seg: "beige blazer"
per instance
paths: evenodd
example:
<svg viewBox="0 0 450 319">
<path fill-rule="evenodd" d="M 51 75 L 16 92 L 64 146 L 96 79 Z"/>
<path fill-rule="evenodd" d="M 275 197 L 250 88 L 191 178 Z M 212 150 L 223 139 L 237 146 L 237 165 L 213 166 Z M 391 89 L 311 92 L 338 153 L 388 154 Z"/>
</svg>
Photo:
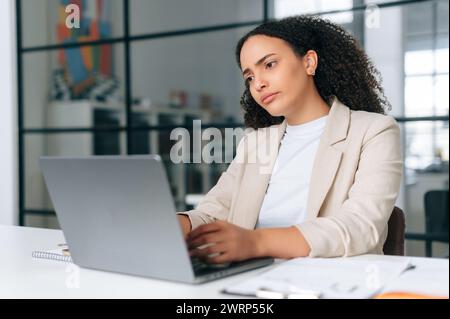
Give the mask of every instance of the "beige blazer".
<svg viewBox="0 0 450 319">
<path fill-rule="evenodd" d="M 399 127 L 393 117 L 364 111 L 352 111 L 335 97 L 316 153 L 309 188 L 306 220 L 298 225 L 294 225 L 301 231 L 311 248 L 310 257 L 326 257 L 349 256 L 367 253 L 383 254 L 382 248 L 387 236 L 387 224 L 399 191 L 403 168 Z M 281 124 L 247 132 L 239 143 L 236 156 L 220 177 L 217 183 L 204 197 L 194 210 L 179 213 L 189 215 L 193 228 L 218 220 L 225 220 L 247 229 L 254 229 L 267 188 L 272 170 L 286 126 L 286 120 Z"/>
</svg>

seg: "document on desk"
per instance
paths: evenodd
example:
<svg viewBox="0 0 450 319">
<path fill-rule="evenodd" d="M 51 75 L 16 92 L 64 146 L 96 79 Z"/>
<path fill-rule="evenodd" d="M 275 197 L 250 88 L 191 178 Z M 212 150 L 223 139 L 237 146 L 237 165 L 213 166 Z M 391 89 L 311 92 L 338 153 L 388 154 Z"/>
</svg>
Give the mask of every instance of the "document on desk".
<svg viewBox="0 0 450 319">
<path fill-rule="evenodd" d="M 449 298 L 449 259 L 431 258 L 424 258 L 414 262 L 415 267 L 414 271 L 408 271 L 387 284 L 380 297 L 411 298 Z"/>
<path fill-rule="evenodd" d="M 224 293 L 269 298 L 352 298 L 360 299 L 373 297 L 381 291 L 385 285 L 413 267 L 409 260 L 393 261 L 368 261 L 349 258 L 297 258 L 285 262 L 255 277 L 228 287 L 223 290 Z"/>
</svg>

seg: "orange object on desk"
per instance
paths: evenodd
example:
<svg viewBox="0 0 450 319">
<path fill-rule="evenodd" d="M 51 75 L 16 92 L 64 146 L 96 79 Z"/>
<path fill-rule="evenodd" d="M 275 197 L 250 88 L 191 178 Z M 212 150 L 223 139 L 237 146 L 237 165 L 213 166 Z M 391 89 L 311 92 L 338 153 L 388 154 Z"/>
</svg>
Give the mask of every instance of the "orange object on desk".
<svg viewBox="0 0 450 319">
<path fill-rule="evenodd" d="M 448 297 L 438 296 L 419 294 L 415 293 L 401 292 L 389 292 L 387 293 L 383 293 L 379 295 L 376 296 L 375 299 L 449 299 Z"/>
</svg>

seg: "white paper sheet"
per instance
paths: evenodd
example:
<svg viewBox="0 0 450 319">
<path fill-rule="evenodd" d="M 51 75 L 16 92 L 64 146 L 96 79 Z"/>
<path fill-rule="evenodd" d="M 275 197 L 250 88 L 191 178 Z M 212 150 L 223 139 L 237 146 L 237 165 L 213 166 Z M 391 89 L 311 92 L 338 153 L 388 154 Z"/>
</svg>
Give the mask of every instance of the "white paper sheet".
<svg viewBox="0 0 450 319">
<path fill-rule="evenodd" d="M 278 266 L 255 277 L 228 287 L 224 289 L 224 293 L 272 298 L 370 298 L 377 294 L 385 287 L 387 283 L 392 281 L 412 266 L 409 260 L 405 261 L 366 261 L 347 258 L 298 258 L 284 262 Z"/>
</svg>

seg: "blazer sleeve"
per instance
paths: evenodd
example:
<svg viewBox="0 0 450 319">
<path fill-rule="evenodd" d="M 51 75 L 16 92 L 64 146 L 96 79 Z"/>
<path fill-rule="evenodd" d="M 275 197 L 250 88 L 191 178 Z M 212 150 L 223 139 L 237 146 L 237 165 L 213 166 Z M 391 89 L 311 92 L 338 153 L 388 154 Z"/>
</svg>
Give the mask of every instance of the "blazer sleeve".
<svg viewBox="0 0 450 319">
<path fill-rule="evenodd" d="M 247 137 L 245 134 L 238 144 L 236 155 L 235 157 L 227 168 L 221 175 L 215 186 L 205 195 L 197 206 L 192 210 L 183 212 L 179 212 L 176 214 L 186 215 L 189 217 L 191 224 L 191 230 L 192 230 L 203 224 L 211 223 L 217 220 L 227 220 L 230 211 L 233 193 L 233 191 L 237 182 L 237 177 L 245 159 L 245 140 Z"/>
<path fill-rule="evenodd" d="M 373 121 L 366 133 L 361 150 L 359 164 L 355 174 L 354 182 L 350 189 L 348 197 L 341 206 L 341 211 L 333 216 L 321 217 L 295 225 L 301 232 L 311 248 L 310 257 L 326 257 L 349 256 L 363 254 L 373 250 L 378 244 L 387 226 L 388 220 L 393 209 L 399 192 L 403 168 L 403 164 L 401 152 L 400 131 L 395 119 L 389 116 L 383 116 L 379 120 Z"/>
</svg>

